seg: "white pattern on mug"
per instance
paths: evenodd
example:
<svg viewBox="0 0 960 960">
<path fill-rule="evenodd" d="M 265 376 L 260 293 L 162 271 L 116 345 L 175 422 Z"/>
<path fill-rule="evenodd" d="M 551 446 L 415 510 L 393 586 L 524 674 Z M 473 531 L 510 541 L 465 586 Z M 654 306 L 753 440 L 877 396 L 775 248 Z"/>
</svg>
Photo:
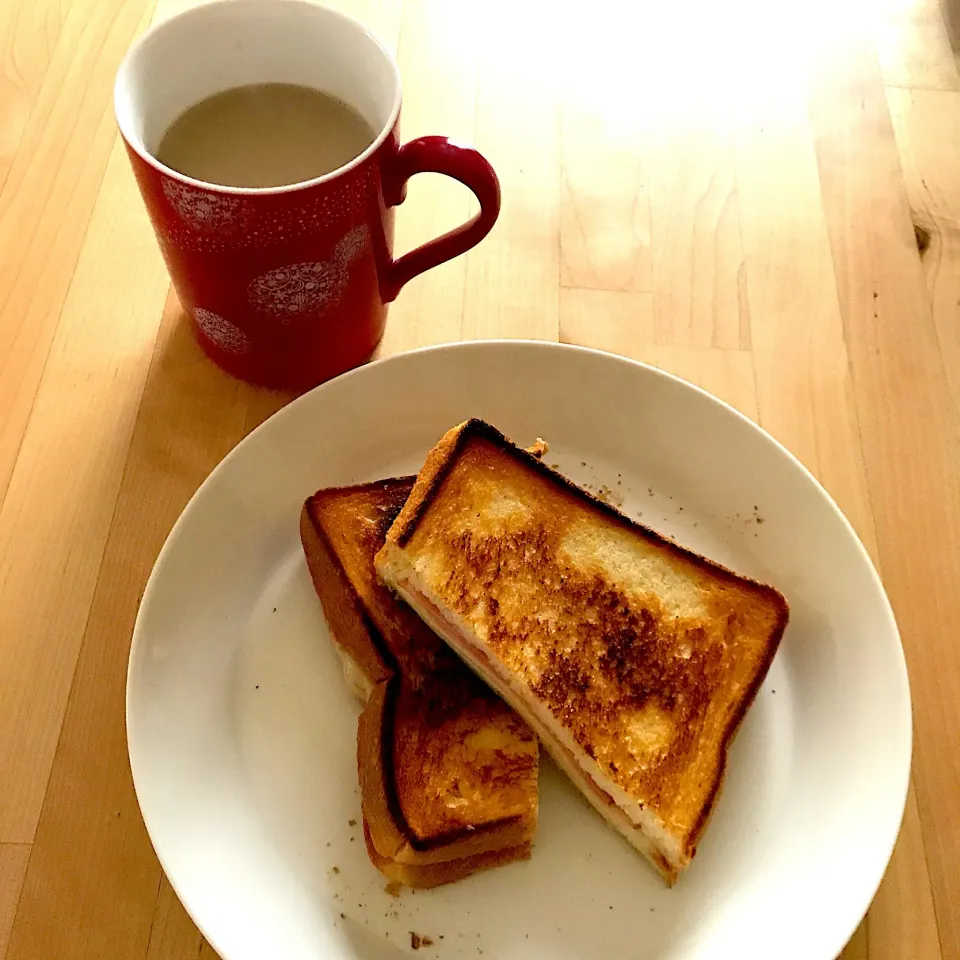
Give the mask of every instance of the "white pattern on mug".
<svg viewBox="0 0 960 960">
<path fill-rule="evenodd" d="M 365 224 L 352 229 L 337 243 L 332 260 L 324 262 L 305 262 L 275 268 L 257 277 L 248 285 L 247 292 L 250 304 L 260 311 L 277 317 L 282 322 L 288 322 L 296 317 L 336 304 L 339 300 L 347 280 L 348 266 L 365 251 L 369 244 L 369 230 Z"/>
<path fill-rule="evenodd" d="M 362 224 L 347 232 L 336 246 L 334 253 L 335 258 L 347 265 L 360 256 L 365 250 L 369 244 L 370 238 L 368 226 Z"/>
<path fill-rule="evenodd" d="M 208 232 L 238 227 L 244 202 L 240 198 L 207 192 L 166 177 L 162 180 L 164 194 L 180 218 L 196 231 Z"/>
<path fill-rule="evenodd" d="M 197 307 L 193 312 L 196 323 L 201 330 L 208 338 L 225 352 L 233 354 L 243 354 L 248 352 L 251 347 L 250 339 L 245 332 L 219 315 L 206 309 Z"/>
<path fill-rule="evenodd" d="M 255 308 L 278 318 L 283 322 L 324 307 L 333 306 L 339 299 L 346 281 L 345 265 L 339 259 L 328 262 L 309 262 L 293 264 L 268 271 L 251 281 L 247 289 L 248 299 Z"/>
</svg>

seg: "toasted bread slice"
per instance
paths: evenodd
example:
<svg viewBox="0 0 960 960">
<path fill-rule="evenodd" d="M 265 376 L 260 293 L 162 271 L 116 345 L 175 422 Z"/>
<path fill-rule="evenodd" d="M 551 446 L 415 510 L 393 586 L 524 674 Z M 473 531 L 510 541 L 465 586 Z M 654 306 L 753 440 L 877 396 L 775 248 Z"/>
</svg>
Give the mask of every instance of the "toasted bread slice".
<svg viewBox="0 0 960 960">
<path fill-rule="evenodd" d="M 471 420 L 449 431 L 431 452 L 375 563 L 378 571 L 486 682 L 528 721 L 550 753 L 600 813 L 650 860 L 669 884 L 691 861 L 720 790 L 729 746 L 773 659 L 789 615 L 785 599 L 774 589 L 746 579 L 657 535 L 572 484 L 482 421 Z"/>
<path fill-rule="evenodd" d="M 369 830 L 368 821 L 363 822 L 365 844 L 371 862 L 388 880 L 414 888 L 430 888 L 460 880 L 478 871 L 520 860 L 529 859 L 532 845 L 528 842 L 515 848 L 507 848 L 433 864 L 409 865 L 382 856 L 373 844 Z"/>
<path fill-rule="evenodd" d="M 420 618 L 377 580 L 372 560 L 413 484 L 411 477 L 348 488 L 321 490 L 306 502 L 301 517 L 301 535 L 306 558 L 349 684 L 365 704 L 358 726 L 358 765 L 365 830 L 372 861 L 387 877 L 412 886 L 431 886 L 466 876 L 473 871 L 527 856 L 537 817 L 538 743 L 527 725 L 461 664 Z"/>
</svg>

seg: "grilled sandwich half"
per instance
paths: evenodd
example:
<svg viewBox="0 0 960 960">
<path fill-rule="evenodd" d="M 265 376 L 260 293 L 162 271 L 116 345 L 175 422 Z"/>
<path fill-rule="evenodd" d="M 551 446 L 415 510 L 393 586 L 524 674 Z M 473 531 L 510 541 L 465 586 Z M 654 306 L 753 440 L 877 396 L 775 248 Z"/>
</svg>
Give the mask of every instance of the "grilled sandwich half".
<svg viewBox="0 0 960 960">
<path fill-rule="evenodd" d="M 413 485 L 413 477 L 320 491 L 306 501 L 301 516 L 301 537 L 308 565 L 349 685 L 364 704 L 358 727 L 358 767 L 367 851 L 374 865 L 391 880 L 415 887 L 428 887 L 460 879 L 477 870 L 527 857 L 537 818 L 538 745 L 532 730 L 461 663 L 416 614 L 379 582 L 372 561 Z"/>
<path fill-rule="evenodd" d="M 473 419 L 449 431 L 431 452 L 375 561 L 378 572 L 462 658 L 531 725 L 548 751 L 593 805 L 672 884 L 690 862 L 719 794 L 729 746 L 771 663 L 788 619 L 787 603 L 776 590 L 740 576 L 657 535 L 569 482 L 484 422 Z"/>
</svg>

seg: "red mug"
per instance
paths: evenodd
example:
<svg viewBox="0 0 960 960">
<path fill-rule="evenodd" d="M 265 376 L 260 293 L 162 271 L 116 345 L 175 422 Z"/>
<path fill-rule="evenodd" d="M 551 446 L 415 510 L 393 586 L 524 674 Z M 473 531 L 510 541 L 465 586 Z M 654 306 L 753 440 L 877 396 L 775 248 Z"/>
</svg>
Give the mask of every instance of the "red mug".
<svg viewBox="0 0 960 960">
<path fill-rule="evenodd" d="M 229 373 L 261 385 L 302 391 L 368 360 L 383 335 L 388 305 L 409 279 L 472 248 L 491 230 L 500 210 L 499 182 L 490 164 L 475 150 L 441 137 L 424 137 L 399 146 L 401 89 L 398 65 L 377 39 L 352 19 L 304 0 L 220 0 L 183 13 L 153 28 L 130 49 L 119 70 L 115 88 L 116 115 L 133 169 L 178 296 L 206 353 Z M 216 92 L 261 81 L 295 83 L 328 92 L 355 108 L 378 133 L 372 144 L 353 161 L 326 175 L 281 188 L 236 188 L 195 180 L 161 164 L 153 154 L 167 129 L 187 108 Z M 420 172 L 444 173 L 468 186 L 480 202 L 480 212 L 469 222 L 395 260 L 393 254 L 394 207 L 404 200 L 406 180 Z"/>
</svg>

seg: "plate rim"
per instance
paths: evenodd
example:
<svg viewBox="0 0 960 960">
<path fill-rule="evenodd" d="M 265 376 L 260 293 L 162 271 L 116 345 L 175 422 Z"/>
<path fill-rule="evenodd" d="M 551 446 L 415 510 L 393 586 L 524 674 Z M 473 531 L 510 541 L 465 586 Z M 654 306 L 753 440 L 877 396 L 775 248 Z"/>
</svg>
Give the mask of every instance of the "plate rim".
<svg viewBox="0 0 960 960">
<path fill-rule="evenodd" d="M 910 678 L 897 618 L 878 570 L 855 529 L 827 489 L 796 455 L 761 425 L 718 396 L 680 376 L 644 361 L 596 348 L 550 340 L 507 339 L 455 341 L 429 345 L 380 358 L 342 373 L 291 400 L 248 433 L 217 463 L 192 494 L 171 527 L 154 562 L 140 598 L 130 644 L 125 682 L 124 714 L 128 761 L 139 811 L 151 845 L 167 881 L 192 921 L 218 955 L 223 956 L 216 940 L 182 895 L 180 886 L 161 849 L 141 797 L 135 757 L 134 670 L 144 643 L 152 597 L 166 560 L 208 486 L 223 471 L 230 470 L 230 463 L 242 447 L 263 431 L 275 429 L 274 421 L 295 415 L 295 408 L 315 402 L 317 396 L 343 382 L 375 375 L 386 366 L 401 366 L 424 356 L 449 353 L 523 350 L 580 354 L 642 370 L 647 375 L 662 378 L 694 392 L 743 423 L 789 461 L 815 489 L 852 540 L 873 586 L 877 588 L 882 608 L 895 640 L 896 669 L 906 695 L 898 710 L 904 734 L 905 754 L 891 763 L 891 769 L 899 765 L 900 787 L 896 830 L 891 830 L 878 876 L 864 886 L 855 918 L 845 927 L 846 933 L 830 954 L 830 958 L 843 949 L 866 916 L 889 867 L 904 822 L 912 770 L 914 732 Z"/>
</svg>

